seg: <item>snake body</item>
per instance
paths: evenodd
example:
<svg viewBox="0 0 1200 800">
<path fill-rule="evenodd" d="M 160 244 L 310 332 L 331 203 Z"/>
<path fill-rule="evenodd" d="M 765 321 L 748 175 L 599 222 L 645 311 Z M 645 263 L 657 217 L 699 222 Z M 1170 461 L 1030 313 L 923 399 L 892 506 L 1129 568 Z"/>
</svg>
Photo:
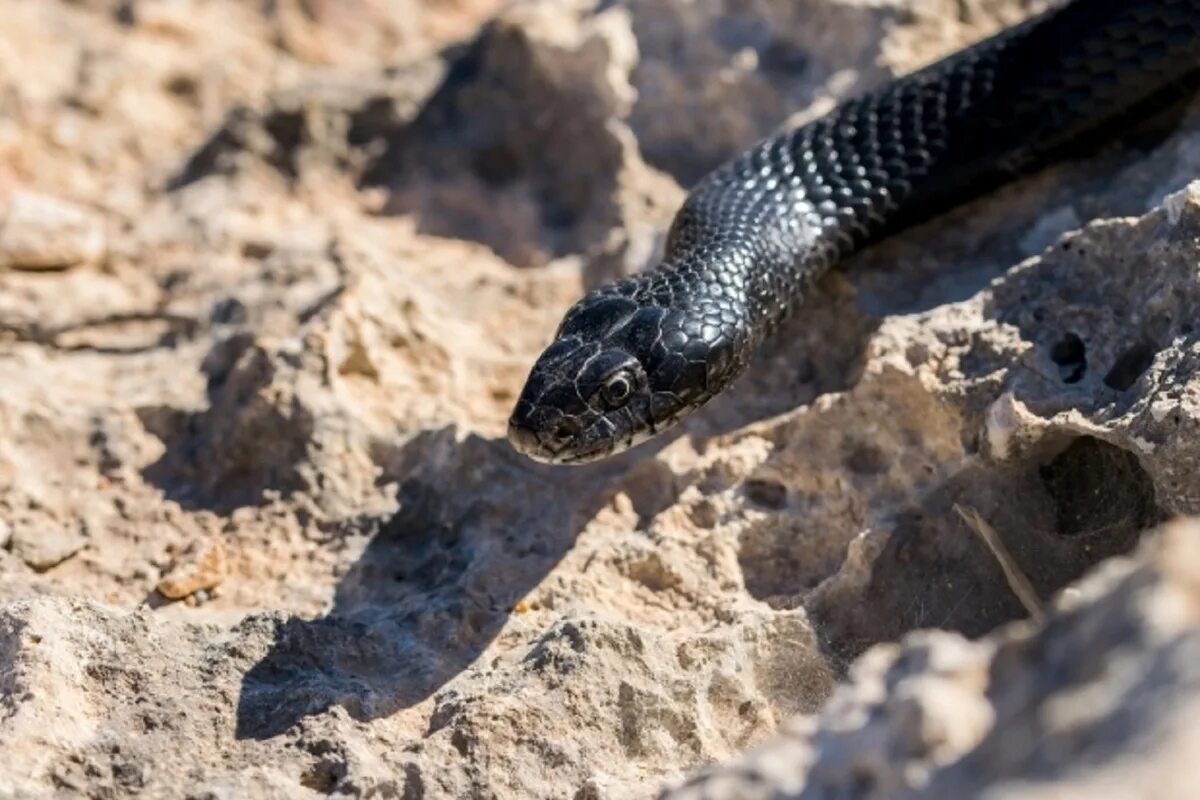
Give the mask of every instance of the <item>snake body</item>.
<svg viewBox="0 0 1200 800">
<path fill-rule="evenodd" d="M 566 313 L 553 342 L 535 363 L 511 417 L 508 436 L 514 447 L 534 459 L 556 463 L 585 463 L 620 452 L 662 432 L 707 402 L 743 372 L 758 346 L 804 298 L 813 281 L 849 254 L 902 228 L 928 218 L 1050 160 L 1082 138 L 1115 130 L 1190 90 L 1200 70 L 1200 0 L 1076 0 L 842 105 L 824 117 L 761 142 L 700 181 L 672 223 L 660 266 L 590 292 Z"/>
</svg>

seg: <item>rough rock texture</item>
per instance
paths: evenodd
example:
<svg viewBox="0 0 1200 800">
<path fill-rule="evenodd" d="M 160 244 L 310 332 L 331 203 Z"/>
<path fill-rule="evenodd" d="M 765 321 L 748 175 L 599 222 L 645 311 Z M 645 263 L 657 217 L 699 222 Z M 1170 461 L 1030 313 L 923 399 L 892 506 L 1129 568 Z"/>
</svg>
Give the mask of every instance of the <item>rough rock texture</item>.
<svg viewBox="0 0 1200 800">
<path fill-rule="evenodd" d="M 65 268 L 96 262 L 104 254 L 105 238 L 101 221 L 83 210 L 53 198 L 27 193 L 15 192 L 9 200 L 3 226 L 0 230 L 0 266 L 18 269 L 46 269 Z"/>
<path fill-rule="evenodd" d="M 1195 724 L 1200 703 L 1200 523 L 1175 523 L 1143 546 L 1134 558 L 1114 558 L 1059 598 L 1042 624 L 1016 623 L 976 642 L 941 630 L 908 634 L 899 644 L 879 645 L 862 657 L 819 715 L 790 720 L 775 737 L 735 762 L 694 778 L 663 797 L 675 800 L 706 798 L 984 798 L 1191 798 L 1197 793 L 1193 767 L 1200 740 Z"/>
<path fill-rule="evenodd" d="M 1182 106 L 1117 143 L 1028 179 L 864 254 L 830 279 L 742 382 L 668 440 L 591 467 L 553 470 L 518 458 L 503 440 L 504 421 L 526 370 L 582 287 L 650 263 L 688 182 L 761 135 L 1044 7 L 1016 0 L 643 0 L 548 2 L 369 0 L 243 3 L 232 0 L 0 0 L 0 570 L 0 797 L 648 797 L 768 739 L 785 721 L 799 760 L 762 768 L 813 796 L 970 796 L 1026 780 L 1025 792 L 1088 791 L 1092 780 L 1159 795 L 1194 741 L 1166 736 L 1193 701 L 1176 644 L 1194 638 L 1187 588 L 1200 573 L 1186 527 L 1134 562 L 1111 562 L 1167 517 L 1200 513 L 1200 186 L 1200 105 Z M 1041 624 L 992 632 L 1027 613 L 980 531 L 987 526 L 1043 603 L 1100 562 L 1099 573 Z M 1103 710 L 1126 707 L 1148 691 L 1135 719 Z M 1018 748 L 1041 737 L 1060 743 L 1033 754 Z"/>
</svg>

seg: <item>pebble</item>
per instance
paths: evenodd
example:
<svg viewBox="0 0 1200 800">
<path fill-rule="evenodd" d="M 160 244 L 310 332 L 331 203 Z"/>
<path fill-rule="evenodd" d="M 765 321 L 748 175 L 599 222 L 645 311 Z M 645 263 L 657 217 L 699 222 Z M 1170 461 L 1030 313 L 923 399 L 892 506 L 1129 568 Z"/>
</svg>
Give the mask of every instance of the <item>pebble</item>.
<svg viewBox="0 0 1200 800">
<path fill-rule="evenodd" d="M 37 527 L 31 526 L 20 528 L 11 534 L 11 549 L 19 558 L 31 568 L 40 572 L 47 570 L 65 561 L 80 551 L 87 544 L 87 538 L 80 532 L 55 526 L 49 527 Z"/>
<path fill-rule="evenodd" d="M 93 263 L 101 259 L 107 247 L 103 220 L 96 214 L 84 208 L 50 196 L 24 191 L 16 191 L 9 200 L 7 213 L 0 221 L 0 266 L 20 270 L 55 270 Z"/>
<path fill-rule="evenodd" d="M 194 540 L 176 559 L 167 573 L 156 586 L 157 591 L 165 597 L 172 600 L 189 599 L 203 591 L 205 600 L 212 595 L 211 591 L 224 580 L 227 568 L 227 557 L 224 543 L 218 538 Z M 203 602 L 198 596 L 192 603 Z"/>
</svg>

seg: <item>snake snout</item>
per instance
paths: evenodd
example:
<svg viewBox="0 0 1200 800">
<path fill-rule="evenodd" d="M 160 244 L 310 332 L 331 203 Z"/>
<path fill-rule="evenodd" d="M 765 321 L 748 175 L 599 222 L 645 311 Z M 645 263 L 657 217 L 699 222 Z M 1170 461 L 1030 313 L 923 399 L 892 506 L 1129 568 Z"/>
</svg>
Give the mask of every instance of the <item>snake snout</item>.
<svg viewBox="0 0 1200 800">
<path fill-rule="evenodd" d="M 535 431 L 522 426 L 510 419 L 507 431 L 507 437 L 514 449 L 526 456 L 537 458 L 540 448 L 540 442 Z"/>
<path fill-rule="evenodd" d="M 519 403 L 509 420 L 507 436 L 510 442 L 518 451 L 537 460 L 546 461 L 553 460 L 572 444 L 582 431 L 581 424 L 552 408 L 540 407 L 525 403 Z"/>
</svg>

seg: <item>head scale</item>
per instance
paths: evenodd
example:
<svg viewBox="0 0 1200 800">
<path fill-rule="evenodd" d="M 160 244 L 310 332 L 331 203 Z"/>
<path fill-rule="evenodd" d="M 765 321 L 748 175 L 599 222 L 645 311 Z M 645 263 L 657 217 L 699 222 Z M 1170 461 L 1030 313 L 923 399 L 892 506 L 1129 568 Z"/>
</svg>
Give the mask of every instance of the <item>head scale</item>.
<svg viewBox="0 0 1200 800">
<path fill-rule="evenodd" d="M 516 449 L 536 460 L 562 464 L 580 464 L 608 457 L 649 439 L 699 407 L 727 383 L 732 364 L 732 343 L 726 328 L 718 324 L 707 325 L 705 316 L 655 305 L 644 305 L 619 293 L 603 289 L 586 296 L 567 313 L 553 343 L 535 363 L 509 421 L 509 439 Z"/>
</svg>

